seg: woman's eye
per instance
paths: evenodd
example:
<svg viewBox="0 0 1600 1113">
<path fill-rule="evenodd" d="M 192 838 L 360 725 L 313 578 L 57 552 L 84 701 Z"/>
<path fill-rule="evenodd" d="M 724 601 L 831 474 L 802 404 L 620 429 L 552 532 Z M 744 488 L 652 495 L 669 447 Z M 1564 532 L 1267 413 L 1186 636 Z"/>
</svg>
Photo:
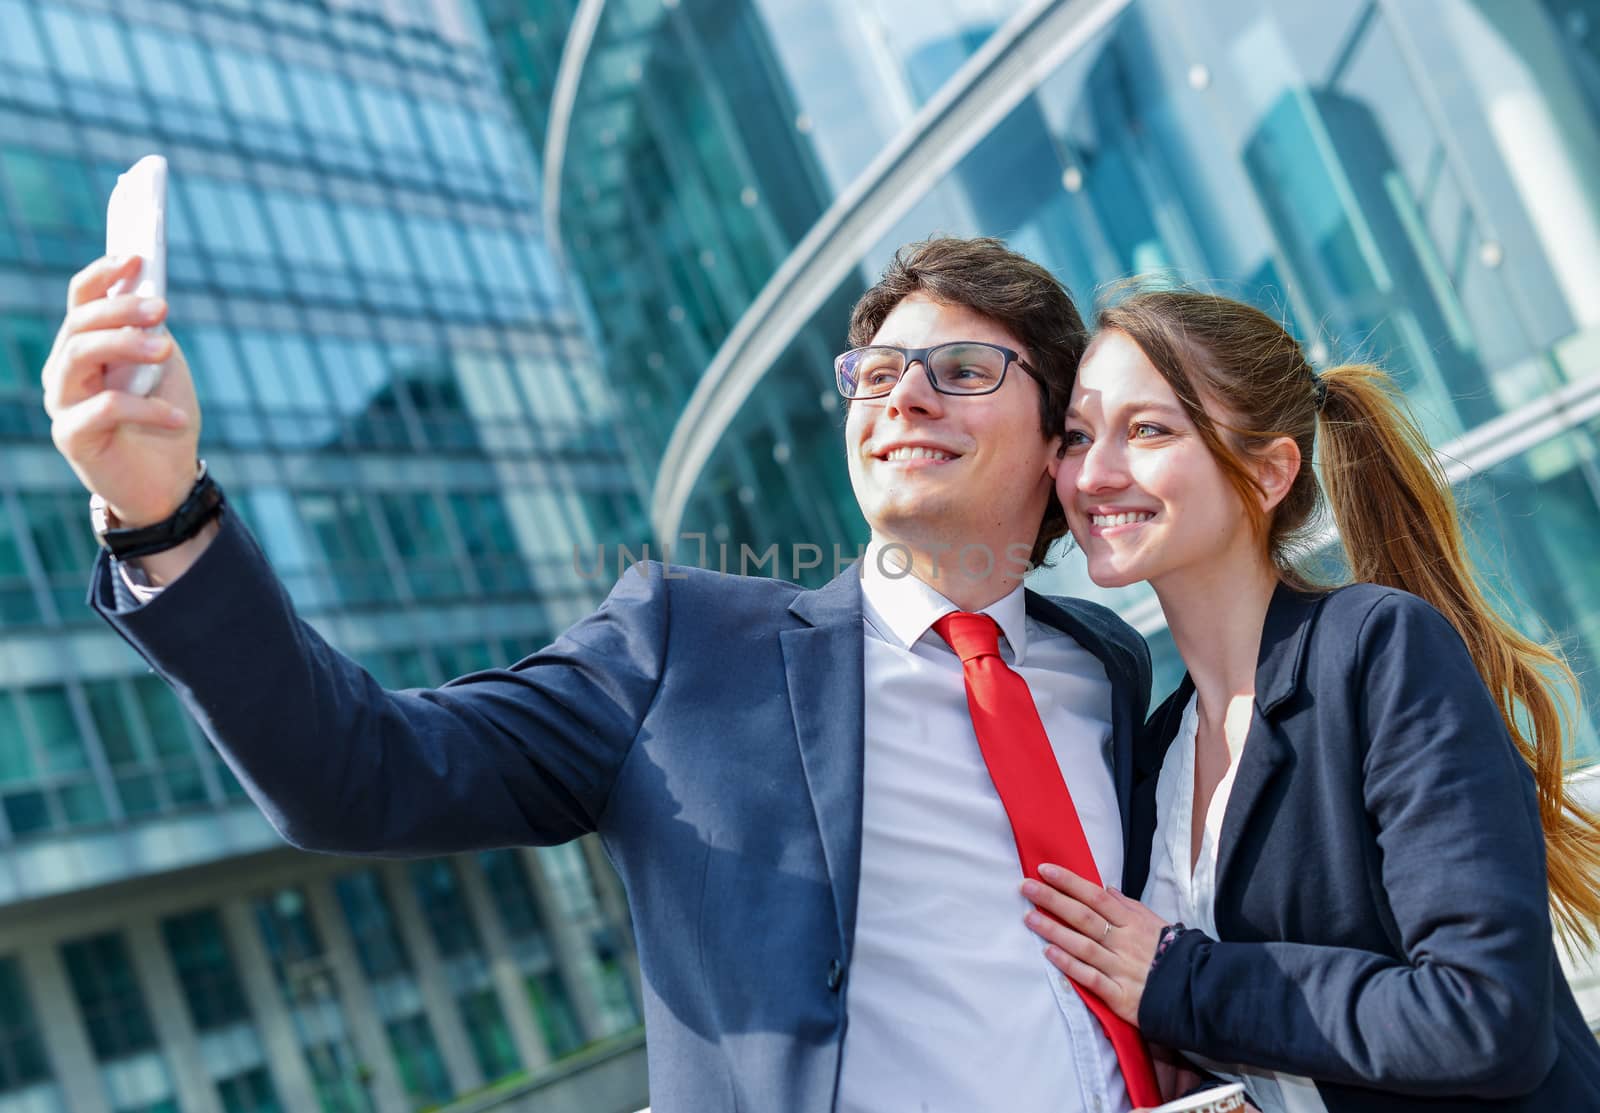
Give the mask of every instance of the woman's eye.
<svg viewBox="0 0 1600 1113">
<path fill-rule="evenodd" d="M 1068 430 L 1064 436 L 1064 446 L 1068 448 L 1085 446 L 1089 443 L 1089 439 L 1086 433 L 1080 430 Z"/>
<path fill-rule="evenodd" d="M 1169 431 L 1164 428 L 1151 422 L 1140 422 L 1133 425 L 1131 431 L 1135 439 L 1146 439 L 1163 435 Z"/>
</svg>

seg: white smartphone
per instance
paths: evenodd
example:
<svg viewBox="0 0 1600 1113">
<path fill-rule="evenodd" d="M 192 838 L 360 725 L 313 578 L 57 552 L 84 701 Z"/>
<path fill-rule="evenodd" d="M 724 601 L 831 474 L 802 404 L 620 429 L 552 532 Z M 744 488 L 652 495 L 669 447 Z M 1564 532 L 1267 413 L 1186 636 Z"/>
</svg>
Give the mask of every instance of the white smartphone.
<svg viewBox="0 0 1600 1113">
<path fill-rule="evenodd" d="M 108 203 L 106 253 L 112 257 L 140 256 L 143 264 L 132 281 L 120 280 L 108 292 L 108 297 L 134 293 L 145 298 L 166 297 L 166 219 L 168 166 L 165 157 L 149 154 L 120 176 Z M 146 396 L 156 385 L 163 369 L 161 364 L 122 364 L 108 367 L 107 386 Z"/>
<path fill-rule="evenodd" d="M 1158 1106 L 1151 1113 L 1234 1113 L 1244 1109 L 1246 1101 L 1245 1089 L 1242 1084 L 1235 1083 L 1206 1090 Z"/>
</svg>

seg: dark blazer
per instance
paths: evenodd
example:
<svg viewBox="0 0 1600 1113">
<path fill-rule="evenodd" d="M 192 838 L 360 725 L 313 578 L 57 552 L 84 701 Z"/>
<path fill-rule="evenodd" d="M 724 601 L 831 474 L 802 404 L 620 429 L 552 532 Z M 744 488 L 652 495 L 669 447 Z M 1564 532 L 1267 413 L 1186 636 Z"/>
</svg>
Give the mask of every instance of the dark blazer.
<svg viewBox="0 0 1600 1113">
<path fill-rule="evenodd" d="M 644 565 L 623 575 L 599 610 L 514 667 L 480 673 L 431 691 L 388 692 L 299 620 L 256 545 L 232 516 L 197 565 L 148 605 L 129 608 L 104 560 L 97 567 L 90 601 L 178 692 L 275 827 L 296 846 L 337 852 L 423 855 L 520 844 L 549 844 L 598 830 L 629 894 L 643 976 L 652 1104 L 659 1113 L 814 1113 L 834 1107 L 855 919 L 862 833 L 864 666 L 861 590 L 854 568 L 816 592 L 778 581 Z M 1114 689 L 1114 777 L 1126 832 L 1133 779 L 1132 744 L 1147 705 L 1150 666 L 1143 641 L 1111 613 L 1090 603 L 1028 595 L 1027 612 L 1072 634 L 1104 663 Z"/>
<path fill-rule="evenodd" d="M 1600 1051 L 1567 986 L 1553 946 L 1542 835 L 1531 771 L 1516 751 L 1460 637 L 1437 611 L 1409 593 L 1358 584 L 1319 596 L 1278 589 L 1266 617 L 1256 680 L 1255 713 L 1225 814 L 1219 851 L 1215 919 L 1222 941 L 1185 931 L 1152 968 L 1138 1018 L 1149 1039 L 1225 1062 L 1241 1062 L 1314 1078 L 1329 1113 L 1487 1109 L 1555 1113 L 1600 1110 Z M 1153 715 L 1138 755 L 1134 829 L 1127 855 L 1147 872 L 1153 831 L 1155 778 L 1193 690 L 1188 678 Z M 1129 870 L 1130 890 L 1142 891 L 1145 878 Z"/>
</svg>

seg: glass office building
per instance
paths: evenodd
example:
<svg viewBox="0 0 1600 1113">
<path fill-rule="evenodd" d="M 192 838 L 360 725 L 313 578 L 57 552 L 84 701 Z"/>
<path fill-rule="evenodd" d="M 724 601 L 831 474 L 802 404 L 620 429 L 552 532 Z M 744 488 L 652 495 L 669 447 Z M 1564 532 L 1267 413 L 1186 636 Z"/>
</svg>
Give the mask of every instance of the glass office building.
<svg viewBox="0 0 1600 1113">
<path fill-rule="evenodd" d="M 402 1112 L 436 1105 L 638 1028 L 632 954 L 622 897 L 593 845 L 380 864 L 303 854 L 283 846 L 160 682 L 82 603 L 93 548 L 83 492 L 52 447 L 37 379 L 62 312 L 68 275 L 102 251 L 105 199 L 118 171 L 152 150 L 171 160 L 171 325 L 188 352 L 205 406 L 204 454 L 279 569 L 304 614 L 390 686 L 423 685 L 524 656 L 592 607 L 603 586 L 574 571 L 573 545 L 644 534 L 638 473 L 576 305 L 542 242 L 530 154 L 486 61 L 477 16 L 450 0 L 0 0 L 0 527 L 0 1113 Z"/>
<path fill-rule="evenodd" d="M 519 115 L 543 156 L 543 220 L 590 292 L 637 449 L 654 476 L 650 513 L 656 536 L 692 557 L 704 537 L 761 552 L 776 543 L 790 572 L 794 544 L 859 544 L 866 535 L 847 482 L 830 357 L 842 347 L 849 307 L 899 244 L 935 233 L 996 235 L 1052 268 L 1087 308 L 1110 281 L 1135 273 L 1199 283 L 1255 302 L 1291 324 L 1318 364 L 1377 358 L 1401 381 L 1474 516 L 1478 553 L 1509 608 L 1531 630 L 1558 634 L 1588 689 L 1581 754 L 1600 755 L 1600 465 L 1600 9 L 1592 1 L 1350 0 L 1288 5 L 1259 0 L 823 0 L 799 5 L 782 0 L 479 0 Z M 1100 593 L 1069 555 L 1035 579 L 1045 589 L 1106 598 L 1153 640 L 1163 691 L 1180 669 L 1153 598 L 1145 590 Z"/>
</svg>

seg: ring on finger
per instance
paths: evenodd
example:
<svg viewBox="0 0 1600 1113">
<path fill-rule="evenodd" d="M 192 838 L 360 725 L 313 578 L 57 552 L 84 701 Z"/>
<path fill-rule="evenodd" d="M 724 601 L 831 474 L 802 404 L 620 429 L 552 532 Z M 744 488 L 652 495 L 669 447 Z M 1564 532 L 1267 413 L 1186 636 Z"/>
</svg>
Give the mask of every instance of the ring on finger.
<svg viewBox="0 0 1600 1113">
<path fill-rule="evenodd" d="M 1108 937 L 1113 925 L 1106 919 L 1100 942 L 1104 943 Z"/>
</svg>

